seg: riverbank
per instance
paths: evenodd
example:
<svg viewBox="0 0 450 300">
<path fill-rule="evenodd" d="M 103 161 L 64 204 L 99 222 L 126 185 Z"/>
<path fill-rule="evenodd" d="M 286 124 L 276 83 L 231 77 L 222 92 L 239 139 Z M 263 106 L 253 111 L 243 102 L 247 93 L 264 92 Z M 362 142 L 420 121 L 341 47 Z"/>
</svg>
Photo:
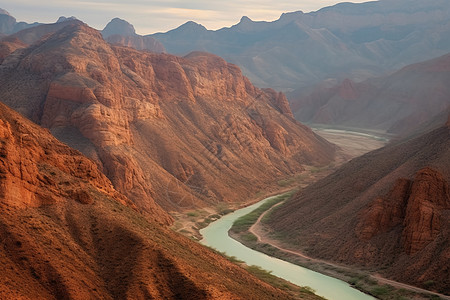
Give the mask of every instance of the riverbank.
<svg viewBox="0 0 450 300">
<path fill-rule="evenodd" d="M 376 274 L 371 274 L 367 271 L 361 270 L 355 270 L 347 266 L 340 265 L 322 260 L 313 258 L 295 250 L 287 248 L 278 241 L 271 238 L 268 231 L 261 224 L 264 219 L 276 206 L 281 205 L 284 200 L 278 201 L 267 202 L 272 205 L 261 206 L 260 208 L 249 213 L 236 220 L 229 232 L 230 236 L 250 248 L 292 263 L 347 282 L 356 288 L 365 293 L 384 300 L 397 299 L 450 299 L 450 297 L 405 284 L 393 281 L 382 277 Z M 278 197 L 285 198 L 282 194 Z"/>
<path fill-rule="evenodd" d="M 233 239 L 228 235 L 228 231 L 231 227 L 233 222 L 240 217 L 247 214 L 277 196 L 266 199 L 249 207 L 238 210 L 219 219 L 200 231 L 204 238 L 201 243 L 207 246 L 214 248 L 218 251 L 223 252 L 228 256 L 234 257 L 244 262 L 248 265 L 254 265 L 267 271 L 276 276 L 302 287 L 311 287 L 318 295 L 331 300 L 373 300 L 373 297 L 368 296 L 353 288 L 343 281 L 324 275 L 285 261 L 281 260 L 251 249 L 245 246 L 241 243 Z"/>
</svg>

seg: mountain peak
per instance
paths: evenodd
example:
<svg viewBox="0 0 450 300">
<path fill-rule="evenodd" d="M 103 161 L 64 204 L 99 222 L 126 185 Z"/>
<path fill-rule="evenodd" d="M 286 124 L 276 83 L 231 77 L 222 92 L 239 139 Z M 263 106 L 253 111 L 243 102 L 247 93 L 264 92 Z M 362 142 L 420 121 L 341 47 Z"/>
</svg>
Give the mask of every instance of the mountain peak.
<svg viewBox="0 0 450 300">
<path fill-rule="evenodd" d="M 207 30 L 206 27 L 205 27 L 202 25 L 193 21 L 189 21 L 176 28 L 179 29 L 194 29 Z"/>
<path fill-rule="evenodd" d="M 67 21 L 78 20 L 76 17 L 72 16 L 70 17 L 60 16 L 57 21 L 56 23 L 59 23 Z"/>
<path fill-rule="evenodd" d="M 131 36 L 135 36 L 136 34 L 134 26 L 125 20 L 118 18 L 114 18 L 108 23 L 102 31 L 102 34 L 104 38 L 114 35 Z"/>
<path fill-rule="evenodd" d="M 0 8 L 0 16 L 1 14 L 11 16 L 9 12 L 5 10 Z"/>
<path fill-rule="evenodd" d="M 243 23 L 254 22 L 247 16 L 242 16 L 242 18 L 241 18 L 239 23 Z"/>
</svg>

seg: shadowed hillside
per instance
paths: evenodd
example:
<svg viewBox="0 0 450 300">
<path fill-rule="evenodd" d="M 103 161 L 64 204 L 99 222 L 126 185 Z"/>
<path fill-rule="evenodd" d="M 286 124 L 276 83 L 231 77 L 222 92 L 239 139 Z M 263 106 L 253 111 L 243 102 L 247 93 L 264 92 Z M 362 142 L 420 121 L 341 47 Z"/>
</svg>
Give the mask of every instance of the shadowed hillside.
<svg viewBox="0 0 450 300">
<path fill-rule="evenodd" d="M 450 250 L 449 240 L 450 234 L 450 128 L 449 120 L 445 126 L 408 141 L 400 141 L 362 156 L 351 161 L 326 178 L 306 188 L 273 212 L 270 216 L 269 226 L 277 232 L 290 247 L 304 251 L 312 256 L 374 270 L 390 278 L 403 282 L 449 294 Z"/>
</svg>

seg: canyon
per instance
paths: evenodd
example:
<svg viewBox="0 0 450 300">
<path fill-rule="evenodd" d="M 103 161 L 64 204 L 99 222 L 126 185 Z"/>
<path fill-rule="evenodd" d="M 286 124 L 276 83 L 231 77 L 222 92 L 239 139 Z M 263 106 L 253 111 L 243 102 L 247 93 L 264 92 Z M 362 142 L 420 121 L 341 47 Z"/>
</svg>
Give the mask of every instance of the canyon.
<svg viewBox="0 0 450 300">
<path fill-rule="evenodd" d="M 174 232 L 179 215 L 189 219 L 187 234 L 199 233 L 199 221 L 192 216 L 203 209 L 218 218 L 219 211 L 229 211 L 288 188 L 299 187 L 299 192 L 272 211 L 260 224 L 283 249 L 370 273 L 446 295 L 450 294 L 450 242 L 450 102 L 449 97 L 450 45 L 447 39 L 450 26 L 450 11 L 447 1 L 379 1 L 360 4 L 342 3 L 309 13 L 298 12 L 286 13 L 274 22 L 253 21 L 245 16 L 233 27 L 213 31 L 191 21 L 169 32 L 142 36 L 126 20 L 115 18 L 99 31 L 75 18 L 62 17 L 54 24 L 20 22 L 0 8 L 0 200 L 0 240 L 4 275 L 0 280 L 0 298 L 59 298 L 290 299 L 296 296 L 264 283 L 220 254 Z M 391 141 L 386 147 L 352 158 L 384 144 L 384 139 L 358 144 L 348 135 L 336 145 L 321 136 L 332 137 L 333 128 L 359 130 L 366 135 L 381 133 Z M 318 299 L 310 291 L 296 298 Z M 319 177 L 320 170 L 332 173 L 312 184 Z M 300 122 L 322 127 L 314 130 Z"/>
</svg>

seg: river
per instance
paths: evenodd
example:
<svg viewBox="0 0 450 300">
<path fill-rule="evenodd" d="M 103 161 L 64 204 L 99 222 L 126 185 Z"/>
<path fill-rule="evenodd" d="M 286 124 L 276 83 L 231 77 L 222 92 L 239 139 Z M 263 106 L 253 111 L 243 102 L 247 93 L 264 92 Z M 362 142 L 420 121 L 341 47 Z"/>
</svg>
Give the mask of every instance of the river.
<svg viewBox="0 0 450 300">
<path fill-rule="evenodd" d="M 314 289 L 316 294 L 331 300 L 356 300 L 375 299 L 355 289 L 345 282 L 278 259 L 256 251 L 247 247 L 228 236 L 228 231 L 236 219 L 250 212 L 272 197 L 269 197 L 253 205 L 238 210 L 219 219 L 200 231 L 203 237 L 201 243 L 217 250 L 225 253 L 229 256 L 233 256 L 249 265 L 255 265 L 272 272 L 272 274 L 300 286 L 308 286 Z"/>
</svg>

